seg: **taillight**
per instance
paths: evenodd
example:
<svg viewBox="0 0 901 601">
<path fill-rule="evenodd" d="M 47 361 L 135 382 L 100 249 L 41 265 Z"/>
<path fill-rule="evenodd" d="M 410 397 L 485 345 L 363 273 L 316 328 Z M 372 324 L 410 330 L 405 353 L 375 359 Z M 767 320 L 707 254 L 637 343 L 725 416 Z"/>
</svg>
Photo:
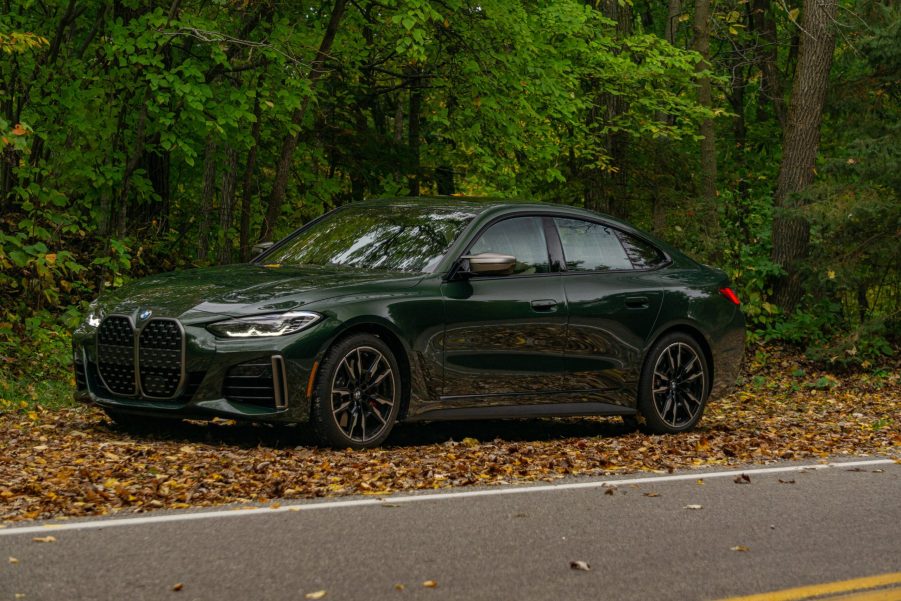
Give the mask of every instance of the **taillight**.
<svg viewBox="0 0 901 601">
<path fill-rule="evenodd" d="M 734 291 L 730 287 L 720 288 L 719 291 L 720 293 L 735 305 L 740 305 L 740 300 Z"/>
</svg>

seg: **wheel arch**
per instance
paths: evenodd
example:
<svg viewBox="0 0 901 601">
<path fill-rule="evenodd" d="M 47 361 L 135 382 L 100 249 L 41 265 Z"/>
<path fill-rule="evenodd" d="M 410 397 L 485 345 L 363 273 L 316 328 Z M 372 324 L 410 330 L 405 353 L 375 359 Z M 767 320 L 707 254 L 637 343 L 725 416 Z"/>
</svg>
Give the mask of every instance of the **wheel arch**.
<svg viewBox="0 0 901 601">
<path fill-rule="evenodd" d="M 704 354 L 705 359 L 708 367 L 707 382 L 708 390 L 711 392 L 714 380 L 714 373 L 716 369 L 711 344 L 701 328 L 696 324 L 689 322 L 678 322 L 666 324 L 655 332 L 646 348 L 642 365 L 643 366 L 651 349 L 665 336 L 674 333 L 682 333 L 687 335 L 696 341 Z"/>
<path fill-rule="evenodd" d="M 397 422 L 402 421 L 406 416 L 411 395 L 411 368 L 409 351 L 401 336 L 389 324 L 367 320 L 362 320 L 347 323 L 337 332 L 321 350 L 319 354 L 320 358 L 324 357 L 328 350 L 345 339 L 358 334 L 370 334 L 384 341 L 388 346 L 396 358 L 401 374 L 401 406 L 397 416 Z M 315 377 L 314 388 L 319 378 L 318 372 Z M 312 403 L 312 397 L 308 400 Z"/>
</svg>

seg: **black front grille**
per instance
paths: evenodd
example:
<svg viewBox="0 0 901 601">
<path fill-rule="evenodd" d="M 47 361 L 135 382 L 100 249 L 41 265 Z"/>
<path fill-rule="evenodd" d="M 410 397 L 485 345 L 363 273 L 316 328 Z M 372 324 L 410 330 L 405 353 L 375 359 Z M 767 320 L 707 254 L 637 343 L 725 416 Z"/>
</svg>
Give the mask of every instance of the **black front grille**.
<svg viewBox="0 0 901 601">
<path fill-rule="evenodd" d="M 271 407 L 275 407 L 275 394 L 273 380 L 273 370 L 271 360 L 260 360 L 252 362 L 245 363 L 229 368 L 224 383 L 223 395 L 227 400 Z"/>
<path fill-rule="evenodd" d="M 114 394 L 132 396 L 136 394 L 134 351 L 134 331 L 128 318 L 121 316 L 110 316 L 103 320 L 98 329 L 97 336 L 98 371 L 106 387 Z"/>
<path fill-rule="evenodd" d="M 179 391 L 183 378 L 184 351 L 183 332 L 178 321 L 171 319 L 152 319 L 144 326 L 136 340 L 135 331 L 128 317 L 113 315 L 103 320 L 97 332 L 97 372 L 103 385 L 111 394 L 119 396 L 137 396 L 139 387 L 142 397 L 172 399 Z M 139 364 L 135 365 L 136 343 Z M 134 378 L 138 373 L 140 388 Z"/>
<path fill-rule="evenodd" d="M 183 347 L 183 336 L 180 326 L 176 321 L 168 319 L 153 319 L 142 330 L 139 337 L 139 371 L 142 392 L 148 397 L 167 398 L 175 395 L 182 381 Z"/>
</svg>

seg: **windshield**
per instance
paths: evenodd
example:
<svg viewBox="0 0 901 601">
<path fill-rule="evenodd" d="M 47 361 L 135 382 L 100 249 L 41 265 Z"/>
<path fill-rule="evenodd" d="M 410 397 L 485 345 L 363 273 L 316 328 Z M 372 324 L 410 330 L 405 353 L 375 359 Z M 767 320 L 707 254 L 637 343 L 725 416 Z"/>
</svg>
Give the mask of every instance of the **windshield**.
<svg viewBox="0 0 901 601">
<path fill-rule="evenodd" d="M 437 265 L 451 244 L 475 215 L 473 211 L 462 208 L 432 207 L 417 205 L 383 205 L 385 206 L 347 207 L 341 208 L 299 232 L 265 258 L 265 262 L 286 265 L 332 266 L 409 272 L 431 272 Z"/>
</svg>

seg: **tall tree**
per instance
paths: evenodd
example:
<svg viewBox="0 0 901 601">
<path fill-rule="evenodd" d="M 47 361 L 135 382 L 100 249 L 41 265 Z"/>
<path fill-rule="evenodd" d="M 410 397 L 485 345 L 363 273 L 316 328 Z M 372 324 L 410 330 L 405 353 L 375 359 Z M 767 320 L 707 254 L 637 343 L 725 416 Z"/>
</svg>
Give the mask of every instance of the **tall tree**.
<svg viewBox="0 0 901 601">
<path fill-rule="evenodd" d="M 837 0 L 804 0 L 800 30 L 801 40 L 783 144 L 783 152 L 774 199 L 777 210 L 773 225 L 773 239 L 772 258 L 784 270 L 785 275 L 776 281 L 774 292 L 775 302 L 787 311 L 793 311 L 802 295 L 801 276 L 798 262 L 807 255 L 810 229 L 808 221 L 799 211 L 803 203 L 798 196 L 815 178 L 815 163 L 820 141 L 820 127 L 835 45 L 834 23 L 837 10 Z"/>
<path fill-rule="evenodd" d="M 297 129 L 296 133 L 290 133 L 283 139 L 277 164 L 275 176 L 260 234 L 260 241 L 268 241 L 272 239 L 275 223 L 280 213 L 284 200 L 294 152 L 303 134 L 302 124 L 311 100 L 316 81 L 323 75 L 326 63 L 348 0 L 335 0 L 326 29 L 308 75 L 308 79 L 311 90 L 304 98 L 300 105 L 292 114 L 291 122 Z"/>
<path fill-rule="evenodd" d="M 713 119 L 709 117 L 702 119 L 700 125 L 700 133 L 702 137 L 700 145 L 701 179 L 700 191 L 706 215 L 708 234 L 714 233 L 718 226 L 716 185 L 717 173 L 717 163 L 715 133 Z M 710 0 L 695 0 L 694 31 L 693 49 L 701 55 L 701 59 L 697 64 L 697 72 L 706 72 L 710 70 Z M 711 79 L 707 74 L 699 77 L 698 88 L 699 103 L 706 108 L 712 108 L 713 104 Z"/>
</svg>

